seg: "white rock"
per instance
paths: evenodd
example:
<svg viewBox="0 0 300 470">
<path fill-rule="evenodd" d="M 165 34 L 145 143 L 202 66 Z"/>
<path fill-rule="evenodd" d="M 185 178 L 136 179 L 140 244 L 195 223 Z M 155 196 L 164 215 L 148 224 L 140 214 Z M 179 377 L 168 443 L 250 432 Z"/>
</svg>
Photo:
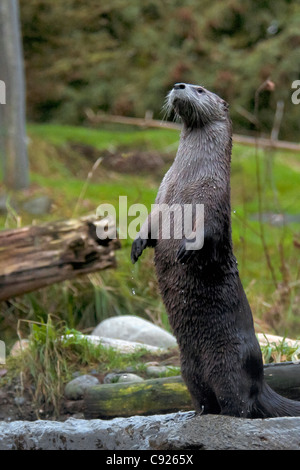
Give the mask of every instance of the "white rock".
<svg viewBox="0 0 300 470">
<path fill-rule="evenodd" d="M 146 375 L 150 377 L 161 377 L 165 375 L 168 371 L 174 371 L 175 367 L 171 366 L 167 366 L 161 365 L 163 366 L 155 365 L 148 365 L 146 369 Z M 176 366 L 176 370 L 178 370 L 178 375 L 180 375 L 180 368 Z"/>
<path fill-rule="evenodd" d="M 147 344 L 131 341 L 121 340 L 113 338 L 109 338 L 100 336 L 91 335 L 86 338 L 94 344 L 99 344 L 99 343 L 103 346 L 107 348 L 111 348 L 125 354 L 134 352 L 141 349 L 145 349 L 151 352 L 160 352 L 161 348 Z"/>
<path fill-rule="evenodd" d="M 283 342 L 287 344 L 288 346 L 293 347 L 299 347 L 300 345 L 300 340 L 296 340 L 279 336 L 267 334 L 259 333 L 257 335 L 258 340 L 261 346 L 262 345 L 274 344 L 278 345 Z"/>
<path fill-rule="evenodd" d="M 150 352 L 159 352 L 162 348 L 141 343 L 110 338 L 103 337 L 91 335 L 87 335 L 81 334 L 80 337 L 86 339 L 90 342 L 95 345 L 101 345 L 106 348 L 111 348 L 115 350 L 125 354 L 129 354 L 141 349 L 145 349 Z M 68 340 L 69 338 L 74 336 L 73 334 L 69 334 L 61 338 Z"/>
<path fill-rule="evenodd" d="M 94 336 L 98 336 L 142 343 L 162 348 L 176 347 L 177 343 L 175 337 L 171 334 L 158 326 L 148 321 L 136 316 L 130 315 L 121 315 L 104 320 L 93 330 L 92 335 Z"/>
</svg>

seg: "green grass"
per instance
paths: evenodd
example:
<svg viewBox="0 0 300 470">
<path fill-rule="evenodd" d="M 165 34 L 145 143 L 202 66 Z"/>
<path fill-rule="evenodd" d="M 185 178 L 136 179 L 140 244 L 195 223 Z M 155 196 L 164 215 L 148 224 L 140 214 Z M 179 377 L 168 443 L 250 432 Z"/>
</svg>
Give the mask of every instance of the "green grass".
<svg viewBox="0 0 300 470">
<path fill-rule="evenodd" d="M 75 373 L 86 374 L 92 373 L 101 376 L 113 370 L 118 371 L 123 371 L 130 367 L 135 372 L 146 378 L 146 363 L 151 356 L 148 351 L 141 349 L 135 352 L 125 354 L 99 344 L 93 344 L 77 330 L 68 328 L 64 322 L 53 316 L 48 315 L 45 322 L 21 321 L 18 324 L 19 339 L 21 339 L 21 331 L 29 327 L 28 344 L 18 355 L 8 356 L 7 363 L 8 373 L 2 380 L 2 384 L 13 384 L 17 377 L 22 377 L 22 387 L 27 389 L 27 393 L 31 393 L 32 407 L 36 414 L 37 419 L 51 416 L 54 419 L 59 417 L 66 383 L 72 379 Z M 299 360 L 300 348 L 296 346 L 290 347 L 284 339 L 279 344 L 269 343 L 261 347 L 264 363 Z M 160 376 L 165 377 L 180 375 L 180 368 L 176 366 L 169 366 L 166 372 Z M 152 359 L 159 359 L 159 355 L 152 354 Z"/>
<path fill-rule="evenodd" d="M 65 323 L 48 314 L 46 322 L 25 322 L 30 329 L 28 346 L 16 356 L 9 356 L 7 361 L 8 373 L 3 383 L 10 383 L 22 373 L 22 382 L 27 391 L 31 391 L 33 408 L 39 419 L 41 408 L 44 415 L 50 413 L 51 416 L 56 417 L 60 416 L 60 409 L 66 383 L 72 379 L 74 373 L 89 374 L 93 370 L 97 375 L 102 375 L 112 370 L 124 370 L 128 367 L 142 371 L 142 358 L 150 354 L 145 350 L 141 349 L 135 352 L 124 354 L 111 348 L 107 348 L 100 344 L 93 344 L 77 330 L 66 327 Z M 21 323 L 18 328 L 22 329 Z"/>
<path fill-rule="evenodd" d="M 162 150 L 175 146 L 178 141 L 178 131 L 162 129 L 150 129 L 145 130 L 134 127 L 124 126 L 116 131 L 116 126 L 112 125 L 104 124 L 101 129 L 95 129 L 72 126 L 65 126 L 50 124 L 36 124 L 28 126 L 28 133 L 47 141 L 52 144 L 59 145 L 63 145 L 69 142 L 86 144 L 91 145 L 100 150 L 109 148 L 126 147 L 130 148 L 155 149 Z"/>
<path fill-rule="evenodd" d="M 266 345 L 261 345 L 261 349 L 263 358 L 265 364 L 271 363 L 284 362 L 289 361 L 298 362 L 300 358 L 300 346 L 296 345 L 292 346 L 288 344 L 284 338 L 278 343 L 268 341 Z"/>
<path fill-rule="evenodd" d="M 30 139 L 29 151 L 31 167 L 31 186 L 29 191 L 9 195 L 17 204 L 7 216 L 0 215 L 1 228 L 72 217 L 95 212 L 99 204 L 107 202 L 113 204 L 118 211 L 119 195 L 128 196 L 128 206 L 134 203 L 143 203 L 150 209 L 165 169 L 160 174 L 118 173 L 105 170 L 100 164 L 88 181 L 87 176 L 101 152 L 111 149 L 118 150 L 157 151 L 165 157 L 166 167 L 171 163 L 170 154 L 175 156 L 179 135 L 177 131 L 161 129 L 144 129 L 107 125 L 98 130 L 68 126 L 30 124 L 28 128 Z M 263 332 L 272 332 L 292 337 L 300 336 L 299 303 L 299 250 L 294 243 L 299 235 L 299 224 L 291 224 L 286 227 L 275 227 L 265 223 L 261 226 L 258 220 L 253 220 L 259 211 L 259 194 L 262 212 L 284 212 L 288 214 L 299 214 L 299 186 L 300 156 L 289 152 L 279 151 L 269 154 L 249 146 L 234 145 L 232 160 L 232 228 L 235 254 L 238 260 L 241 277 L 258 327 Z M 32 320 L 46 319 L 50 312 L 67 321 L 71 328 L 88 329 L 107 316 L 125 313 L 140 315 L 168 328 L 168 320 L 158 290 L 154 270 L 151 250 L 133 267 L 130 261 L 130 240 L 124 240 L 117 254 L 118 268 L 73 281 L 55 285 L 13 300 L 10 304 L 2 307 L 3 314 L 0 318 L 1 330 L 12 329 L 17 319 L 25 317 Z M 21 201 L 44 193 L 54 201 L 52 213 L 38 218 L 22 211 Z M 72 143 L 88 145 L 97 151 L 93 159 L 89 159 L 74 150 Z M 275 275 L 276 287 L 265 255 L 268 255 Z M 257 187 L 257 155 L 259 160 L 260 193 Z M 262 230 L 267 250 L 263 249 Z"/>
</svg>

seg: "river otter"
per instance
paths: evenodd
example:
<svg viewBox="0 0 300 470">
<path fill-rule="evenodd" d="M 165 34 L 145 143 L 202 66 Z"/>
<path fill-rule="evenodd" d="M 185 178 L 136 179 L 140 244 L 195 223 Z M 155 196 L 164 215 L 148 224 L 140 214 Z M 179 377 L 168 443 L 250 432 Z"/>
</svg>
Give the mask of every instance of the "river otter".
<svg viewBox="0 0 300 470">
<path fill-rule="evenodd" d="M 252 313 L 240 280 L 236 260 L 233 254 L 231 232 L 230 169 L 232 141 L 232 127 L 227 103 L 218 96 L 201 86 L 180 83 L 175 85 L 167 98 L 167 109 L 173 109 L 182 120 L 183 124 L 178 151 L 175 160 L 163 179 L 157 195 L 156 204 L 180 205 L 189 204 L 204 204 L 204 243 L 201 249 L 188 249 L 189 237 L 163 239 L 160 231 L 155 238 L 151 229 L 152 211 L 132 245 L 131 258 L 134 264 L 147 246 L 155 247 L 155 263 L 160 291 L 168 314 L 170 324 L 177 339 L 180 351 L 182 376 L 188 388 L 196 411 L 205 413 L 224 414 L 238 417 L 259 418 L 300 415 L 300 403 L 282 397 L 273 391 L 264 381 L 262 354 L 255 334 Z M 195 231 L 199 222 L 194 216 L 193 223 Z"/>
</svg>

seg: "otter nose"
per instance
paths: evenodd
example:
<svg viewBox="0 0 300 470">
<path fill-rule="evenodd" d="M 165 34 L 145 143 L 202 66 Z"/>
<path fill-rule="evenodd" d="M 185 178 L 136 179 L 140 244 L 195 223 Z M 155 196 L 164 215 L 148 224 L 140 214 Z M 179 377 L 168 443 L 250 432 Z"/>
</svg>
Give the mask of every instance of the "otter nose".
<svg viewBox="0 0 300 470">
<path fill-rule="evenodd" d="M 183 83 L 179 83 L 175 84 L 173 88 L 176 90 L 181 89 L 185 89 L 186 85 Z"/>
</svg>

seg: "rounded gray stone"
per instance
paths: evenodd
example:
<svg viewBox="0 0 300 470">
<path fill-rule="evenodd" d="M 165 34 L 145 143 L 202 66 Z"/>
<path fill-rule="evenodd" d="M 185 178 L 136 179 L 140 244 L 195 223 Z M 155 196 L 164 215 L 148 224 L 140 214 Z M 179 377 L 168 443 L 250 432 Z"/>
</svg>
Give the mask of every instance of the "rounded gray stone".
<svg viewBox="0 0 300 470">
<path fill-rule="evenodd" d="M 142 382 L 145 380 L 136 374 L 124 372 L 125 373 L 110 373 L 105 376 L 103 380 L 104 384 L 111 383 L 119 383 L 138 382 Z"/>
<path fill-rule="evenodd" d="M 14 398 L 14 401 L 16 405 L 20 406 L 24 405 L 25 402 L 25 398 L 21 396 L 18 396 Z"/>
<path fill-rule="evenodd" d="M 133 382 L 131 383 L 138 382 L 143 382 L 144 380 L 144 379 L 137 375 L 132 373 L 122 373 L 124 374 L 120 374 L 119 378 L 118 383 L 124 383 Z"/>
<path fill-rule="evenodd" d="M 99 384 L 99 380 L 95 377 L 90 375 L 82 375 L 75 378 L 66 384 L 65 389 L 65 396 L 67 399 L 74 400 L 78 400 L 82 398 L 86 390 L 90 387 Z"/>
<path fill-rule="evenodd" d="M 34 198 L 28 201 L 23 204 L 23 209 L 27 212 L 34 215 L 41 215 L 46 214 L 50 212 L 52 203 L 51 199 L 47 196 L 42 196 Z"/>
<path fill-rule="evenodd" d="M 146 375 L 150 377 L 159 377 L 164 376 L 170 371 L 174 371 L 175 367 L 171 366 L 167 366 L 161 365 L 163 366 L 155 365 L 150 365 L 146 367 Z M 180 375 L 180 368 L 176 366 L 177 374 Z"/>
</svg>

